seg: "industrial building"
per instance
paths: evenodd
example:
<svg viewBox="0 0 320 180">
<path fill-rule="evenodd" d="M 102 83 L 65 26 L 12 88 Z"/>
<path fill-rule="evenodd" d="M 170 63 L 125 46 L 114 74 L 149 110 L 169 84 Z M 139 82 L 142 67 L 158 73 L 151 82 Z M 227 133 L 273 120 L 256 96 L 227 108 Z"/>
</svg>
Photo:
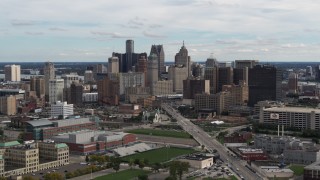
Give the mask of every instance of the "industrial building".
<svg viewBox="0 0 320 180">
<path fill-rule="evenodd" d="M 29 121 L 26 122 L 26 133 L 25 140 L 42 140 L 49 139 L 53 136 L 63 133 L 71 132 L 76 131 L 88 129 L 92 130 L 96 130 L 97 128 L 95 123 L 89 120 L 91 119 L 88 118 L 69 118 L 71 119 L 59 120 L 51 120 L 45 119 Z"/>
<path fill-rule="evenodd" d="M 71 153 L 80 154 L 84 155 L 96 152 L 101 152 L 106 151 L 108 147 L 109 148 L 121 146 L 126 145 L 130 143 L 132 143 L 136 141 L 136 135 L 127 133 L 119 132 L 96 131 L 88 130 L 85 130 L 76 132 L 68 133 L 62 133 L 58 135 L 50 138 L 56 142 L 59 142 L 68 144 Z"/>
<path fill-rule="evenodd" d="M 289 164 L 287 163 L 303 164 L 307 165 L 320 160 L 320 153 L 319 148 L 316 147 L 314 143 L 306 141 L 302 141 L 293 137 L 281 136 L 274 136 L 258 135 L 254 137 L 255 148 L 260 148 L 265 152 L 269 154 L 283 155 L 283 159 L 284 163 Z"/>
</svg>

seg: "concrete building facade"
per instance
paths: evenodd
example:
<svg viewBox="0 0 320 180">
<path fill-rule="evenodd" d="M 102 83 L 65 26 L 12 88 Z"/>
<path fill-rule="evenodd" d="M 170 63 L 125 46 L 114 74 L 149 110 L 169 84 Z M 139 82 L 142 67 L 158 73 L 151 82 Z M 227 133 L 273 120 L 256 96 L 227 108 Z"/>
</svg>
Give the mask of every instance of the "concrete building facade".
<svg viewBox="0 0 320 180">
<path fill-rule="evenodd" d="M 7 65 L 4 67 L 5 79 L 7 81 L 21 81 L 21 69 L 20 65 Z"/>
<path fill-rule="evenodd" d="M 50 79 L 49 82 L 49 102 L 52 103 L 59 101 L 63 101 L 64 99 L 64 80 L 62 79 Z"/>
</svg>

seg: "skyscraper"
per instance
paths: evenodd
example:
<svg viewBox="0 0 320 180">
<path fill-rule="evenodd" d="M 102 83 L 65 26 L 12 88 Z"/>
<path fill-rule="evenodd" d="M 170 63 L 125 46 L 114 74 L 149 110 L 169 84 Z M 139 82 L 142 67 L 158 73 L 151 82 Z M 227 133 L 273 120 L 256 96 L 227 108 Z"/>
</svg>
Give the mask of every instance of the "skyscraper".
<svg viewBox="0 0 320 180">
<path fill-rule="evenodd" d="M 188 51 L 185 46 L 183 41 L 183 46 L 181 47 L 179 51 L 175 56 L 175 65 L 180 66 L 186 67 L 188 70 L 187 74 L 189 78 L 190 76 L 190 56 L 188 56 Z"/>
<path fill-rule="evenodd" d="M 233 68 L 231 67 L 219 67 L 218 72 L 218 92 L 222 91 L 222 86 L 225 85 L 229 85 L 233 84 Z"/>
<path fill-rule="evenodd" d="M 45 83 L 44 78 L 36 77 L 31 77 L 30 80 L 30 89 L 31 91 L 35 91 L 38 98 L 43 98 L 45 95 Z"/>
<path fill-rule="evenodd" d="M 50 79 L 49 82 L 49 87 L 48 85 L 49 93 L 49 102 L 52 104 L 58 101 L 63 101 L 64 95 L 64 80 L 62 79 Z"/>
<path fill-rule="evenodd" d="M 282 75 L 282 71 L 278 69 L 274 66 L 268 65 L 258 65 L 253 68 L 249 69 L 249 78 L 248 82 L 249 90 L 249 101 L 248 105 L 250 106 L 254 106 L 257 102 L 267 100 L 280 100 L 281 98 L 281 89 Z"/>
<path fill-rule="evenodd" d="M 46 99 L 48 102 L 49 98 L 49 80 L 54 79 L 55 79 L 55 70 L 54 65 L 53 63 L 48 61 L 49 62 L 45 62 L 44 68 L 43 72 L 44 71 L 45 87 L 45 93 Z"/>
<path fill-rule="evenodd" d="M 259 61 L 260 60 L 235 60 L 235 68 L 240 68 L 238 69 L 246 67 L 251 68 L 252 68 L 257 65 L 258 65 Z"/>
<path fill-rule="evenodd" d="M 165 60 L 165 56 L 163 48 L 163 45 L 152 45 L 151 48 L 150 54 L 156 54 L 158 59 L 158 70 L 159 77 L 160 79 L 161 74 L 165 72 L 166 72 L 164 64 Z"/>
<path fill-rule="evenodd" d="M 205 68 L 204 77 L 205 80 L 210 80 L 210 94 L 214 94 L 218 92 L 218 74 L 219 76 L 218 71 L 218 67 L 216 66 L 212 66 L 214 67 L 207 67 Z"/>
<path fill-rule="evenodd" d="M 145 86 L 147 86 L 147 80 L 148 82 L 147 77 L 147 61 L 145 56 L 141 56 L 141 58 L 139 58 L 139 59 L 136 66 L 136 71 L 139 72 L 143 72 L 144 74 Z"/>
<path fill-rule="evenodd" d="M 150 54 L 149 58 L 148 56 L 147 69 L 147 86 L 151 88 L 152 90 L 152 87 L 153 83 L 157 82 L 159 80 L 158 71 L 158 58 L 156 54 Z"/>
<path fill-rule="evenodd" d="M 21 81 L 21 70 L 20 65 L 6 65 L 4 68 L 5 76 L 5 80 L 8 81 Z"/>
<path fill-rule="evenodd" d="M 119 73 L 119 58 L 117 57 L 110 57 L 108 60 L 108 73 Z"/>
<path fill-rule="evenodd" d="M 132 40 L 127 40 L 126 43 L 126 53 L 122 54 L 123 53 L 119 53 L 113 52 L 112 54 L 113 58 L 114 56 L 118 57 L 119 61 L 119 70 L 120 72 L 124 72 L 133 71 L 133 66 L 136 66 L 138 59 L 139 59 L 143 56 L 147 57 L 147 53 L 134 53 L 134 41 Z"/>
<path fill-rule="evenodd" d="M 298 76 L 297 74 L 292 72 L 292 73 L 289 74 L 288 83 L 288 85 L 289 93 L 293 93 L 293 94 L 297 93 L 298 87 Z"/>
</svg>

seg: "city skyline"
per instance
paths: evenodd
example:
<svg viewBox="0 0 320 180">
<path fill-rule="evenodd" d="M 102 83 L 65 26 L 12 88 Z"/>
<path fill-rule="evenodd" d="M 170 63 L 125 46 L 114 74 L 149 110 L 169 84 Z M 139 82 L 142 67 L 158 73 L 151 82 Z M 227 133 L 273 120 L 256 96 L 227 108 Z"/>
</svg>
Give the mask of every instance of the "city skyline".
<svg viewBox="0 0 320 180">
<path fill-rule="evenodd" d="M 320 54 L 320 35 L 320 26 L 315 18 L 319 13 L 320 3 L 313 0 L 300 1 L 294 0 L 269 1 L 265 0 L 255 1 L 244 0 L 216 1 L 184 0 L 171 1 L 167 0 L 157 1 L 148 1 L 142 0 L 123 3 L 119 1 L 88 1 L 80 0 L 75 3 L 58 0 L 34 1 L 5 0 L 0 2 L 2 9 L 0 13 L 0 62 L 16 61 L 15 62 L 35 61 L 44 62 L 49 60 L 54 62 L 73 61 L 106 61 L 114 52 L 125 53 L 125 40 L 130 39 L 135 41 L 134 52 L 149 52 L 152 44 L 163 44 L 166 62 L 173 62 L 175 54 L 178 53 L 183 41 L 189 52 L 192 61 L 205 61 L 212 53 L 220 61 L 232 61 L 238 59 L 258 59 L 262 61 L 317 61 Z"/>
</svg>

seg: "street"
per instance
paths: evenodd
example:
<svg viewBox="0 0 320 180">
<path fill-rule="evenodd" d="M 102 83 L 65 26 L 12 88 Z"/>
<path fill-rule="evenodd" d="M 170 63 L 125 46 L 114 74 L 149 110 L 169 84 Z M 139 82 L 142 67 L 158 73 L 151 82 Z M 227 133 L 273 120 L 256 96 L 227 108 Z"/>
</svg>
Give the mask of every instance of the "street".
<svg viewBox="0 0 320 180">
<path fill-rule="evenodd" d="M 189 120 L 180 115 L 180 113 L 178 112 L 173 108 L 169 105 L 163 102 L 162 107 L 162 108 L 168 112 L 172 117 L 176 119 L 178 124 L 182 126 L 183 129 L 191 135 L 192 135 L 194 139 L 200 143 L 201 145 L 205 145 L 209 152 L 213 152 L 215 148 L 219 154 L 221 159 L 229 164 L 233 170 L 238 170 L 236 171 L 242 179 L 250 179 L 248 180 L 254 179 L 258 180 L 259 179 L 263 179 L 255 173 L 254 173 L 248 169 L 244 166 L 246 162 L 245 161 L 231 158 L 228 154 L 228 149 L 221 144 L 216 139 L 212 137 L 207 133 Z"/>
</svg>

